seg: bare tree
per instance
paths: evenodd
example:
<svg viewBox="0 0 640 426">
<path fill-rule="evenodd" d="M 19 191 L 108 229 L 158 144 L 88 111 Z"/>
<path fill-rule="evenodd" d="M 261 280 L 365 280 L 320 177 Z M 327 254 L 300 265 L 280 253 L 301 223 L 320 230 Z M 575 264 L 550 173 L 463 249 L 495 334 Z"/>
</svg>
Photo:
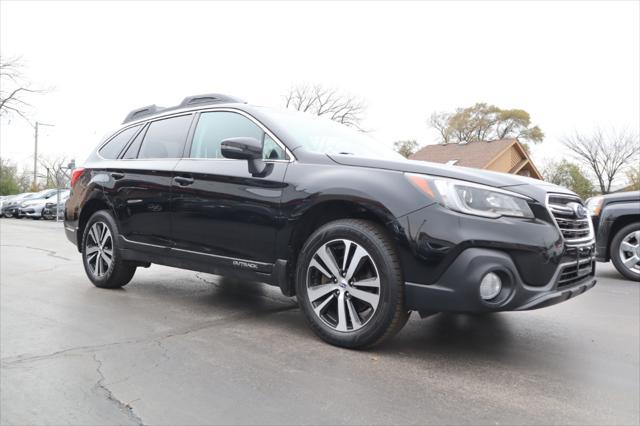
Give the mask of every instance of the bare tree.
<svg viewBox="0 0 640 426">
<path fill-rule="evenodd" d="M 355 127 L 361 130 L 360 124 L 366 110 L 366 106 L 363 100 L 334 88 L 327 88 L 321 85 L 298 85 L 292 87 L 285 96 L 285 107 L 322 116 L 328 117 L 332 120 L 348 126 Z"/>
<path fill-rule="evenodd" d="M 39 158 L 39 163 L 42 169 L 46 170 L 47 173 L 39 176 L 46 179 L 46 187 L 59 188 L 66 188 L 69 184 L 70 176 L 69 161 L 67 157 L 57 157 L 53 158 L 46 157 L 42 158 Z"/>
<path fill-rule="evenodd" d="M 440 139 L 439 143 L 446 144 L 452 142 L 453 137 L 451 128 L 449 125 L 449 114 L 442 112 L 434 112 L 430 117 L 429 121 L 429 125 L 436 130 L 437 130 L 440 136 Z"/>
<path fill-rule="evenodd" d="M 601 129 L 597 129 L 591 134 L 582 134 L 577 132 L 570 136 L 565 137 L 561 142 L 573 153 L 575 157 L 592 171 L 597 179 L 602 194 L 610 193 L 613 181 L 631 165 L 637 167 L 640 153 L 640 144 L 638 135 L 626 130 L 619 131 L 613 130 L 605 133 Z"/>
<path fill-rule="evenodd" d="M 0 57 L 0 115 L 11 113 L 17 114 L 23 118 L 27 119 L 26 115 L 31 106 L 25 99 L 26 95 L 46 92 L 46 90 L 35 88 L 32 85 L 25 77 L 23 71 L 24 65 L 20 57 L 14 57 L 6 58 Z"/>
</svg>

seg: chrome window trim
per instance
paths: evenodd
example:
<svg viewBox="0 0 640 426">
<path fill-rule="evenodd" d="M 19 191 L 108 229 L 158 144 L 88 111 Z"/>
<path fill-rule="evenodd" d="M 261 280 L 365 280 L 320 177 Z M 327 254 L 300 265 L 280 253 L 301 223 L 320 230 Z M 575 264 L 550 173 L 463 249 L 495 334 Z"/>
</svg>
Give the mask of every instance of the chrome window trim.
<svg viewBox="0 0 640 426">
<path fill-rule="evenodd" d="M 175 110 L 165 115 L 159 115 L 145 118 L 128 123 L 127 126 L 123 127 L 115 132 L 95 150 L 96 155 L 101 159 L 107 161 L 156 160 L 168 160 L 175 159 L 165 157 L 161 158 L 109 159 L 105 159 L 99 154 L 99 150 L 115 136 L 125 130 L 131 127 L 142 124 L 143 128 L 147 123 L 189 114 L 221 111 L 222 112 L 232 112 L 240 114 L 247 118 L 259 127 L 264 132 L 272 138 L 285 152 L 289 159 L 287 160 L 271 160 L 263 159 L 262 161 L 269 163 L 276 162 L 291 163 L 297 160 L 290 149 L 272 132 L 258 120 L 248 113 L 240 109 L 231 107 L 203 107 L 199 108 L 187 108 L 179 110 Z M 219 160 L 212 158 L 202 158 L 199 160 Z M 180 157 L 176 159 L 192 159 L 188 157 Z M 224 158 L 223 160 L 228 160 L 237 161 L 239 160 L 228 159 Z M 137 133 L 131 138 L 134 138 L 139 134 Z"/>
<path fill-rule="evenodd" d="M 145 123 L 139 123 L 133 125 L 124 127 L 117 131 L 113 133 L 100 144 L 96 149 L 96 155 L 101 159 L 105 161 L 115 161 L 119 160 L 118 158 L 110 159 L 105 158 L 100 154 L 100 150 L 113 139 L 120 134 L 125 131 L 133 127 L 142 126 L 130 139 L 125 145 L 125 149 L 129 146 L 131 141 L 138 136 L 139 132 L 143 130 L 145 126 Z M 120 151 L 119 155 L 122 153 Z"/>
</svg>

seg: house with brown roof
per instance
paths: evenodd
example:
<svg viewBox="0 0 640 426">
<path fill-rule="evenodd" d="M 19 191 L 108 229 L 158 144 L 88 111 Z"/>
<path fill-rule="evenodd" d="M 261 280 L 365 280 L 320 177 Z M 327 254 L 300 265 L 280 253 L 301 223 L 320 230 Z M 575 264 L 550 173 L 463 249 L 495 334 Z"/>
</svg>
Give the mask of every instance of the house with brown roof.
<svg viewBox="0 0 640 426">
<path fill-rule="evenodd" d="M 484 169 L 527 176 L 542 180 L 542 175 L 535 166 L 524 147 L 517 139 L 502 139 L 491 141 L 477 141 L 465 143 L 455 143 L 428 145 L 409 157 L 410 159 L 468 167 Z"/>
</svg>

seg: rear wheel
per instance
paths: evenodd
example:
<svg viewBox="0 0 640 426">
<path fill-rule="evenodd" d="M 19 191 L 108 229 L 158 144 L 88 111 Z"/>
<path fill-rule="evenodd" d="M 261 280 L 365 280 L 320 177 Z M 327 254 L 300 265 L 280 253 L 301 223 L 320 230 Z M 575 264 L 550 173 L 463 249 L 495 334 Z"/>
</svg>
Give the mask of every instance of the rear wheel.
<svg viewBox="0 0 640 426">
<path fill-rule="evenodd" d="M 612 241 L 610 248 L 610 253 L 612 261 L 617 270 L 627 279 L 635 281 L 640 281 L 640 223 L 634 223 L 626 226 L 617 232 Z"/>
<path fill-rule="evenodd" d="M 331 344 L 351 348 L 365 347 L 379 343 L 397 333 L 407 321 L 409 314 L 404 307 L 404 285 L 399 261 L 394 246 L 384 230 L 374 223 L 362 220 L 338 220 L 325 225 L 309 237 L 302 250 L 297 266 L 296 280 L 298 300 L 309 323 L 316 334 Z"/>
<path fill-rule="evenodd" d="M 101 288 L 120 288 L 127 284 L 135 274 L 136 266 L 130 262 L 123 260 L 118 251 L 118 231 L 114 220 L 108 212 L 102 210 L 95 213 L 91 216 L 84 230 L 82 242 L 82 252 L 83 262 L 87 275 L 94 285 Z"/>
</svg>

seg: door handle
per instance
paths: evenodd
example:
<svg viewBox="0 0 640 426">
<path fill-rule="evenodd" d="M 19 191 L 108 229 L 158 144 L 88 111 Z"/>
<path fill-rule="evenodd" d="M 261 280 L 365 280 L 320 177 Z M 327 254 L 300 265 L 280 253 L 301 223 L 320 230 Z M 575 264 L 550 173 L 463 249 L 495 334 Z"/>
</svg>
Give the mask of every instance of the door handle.
<svg viewBox="0 0 640 426">
<path fill-rule="evenodd" d="M 173 178 L 175 182 L 182 186 L 186 186 L 190 185 L 194 183 L 194 179 L 190 177 L 178 176 L 177 176 Z"/>
<path fill-rule="evenodd" d="M 118 172 L 113 172 L 109 174 L 116 180 L 118 180 L 124 178 L 124 173 Z"/>
</svg>

